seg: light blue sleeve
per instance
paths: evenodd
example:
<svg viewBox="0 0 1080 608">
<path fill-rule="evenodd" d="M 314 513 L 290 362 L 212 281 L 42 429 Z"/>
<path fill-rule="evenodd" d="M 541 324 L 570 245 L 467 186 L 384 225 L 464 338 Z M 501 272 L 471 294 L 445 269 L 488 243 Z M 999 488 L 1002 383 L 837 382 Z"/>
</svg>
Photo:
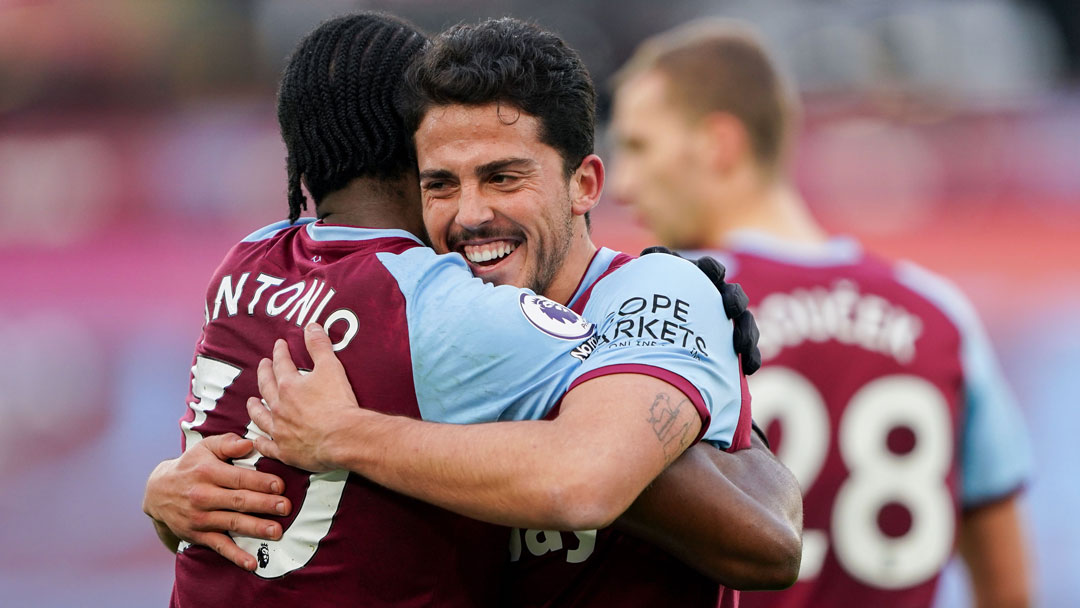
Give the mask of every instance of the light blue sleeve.
<svg viewBox="0 0 1080 608">
<path fill-rule="evenodd" d="M 1012 392 L 1006 383 L 988 337 L 973 312 L 966 324 L 961 326 L 962 332 L 966 400 L 967 404 L 962 449 L 962 485 L 961 502 L 966 507 L 976 506 L 1012 493 L 1022 486 L 1029 477 L 1033 466 L 1031 450 L 1023 418 Z"/>
<path fill-rule="evenodd" d="M 705 426 L 702 438 L 724 448 L 730 446 L 739 420 L 742 403 L 741 372 L 732 344 L 733 328 L 725 313 L 721 296 L 713 284 L 692 263 L 674 256 L 653 254 L 631 261 L 597 282 L 584 309 L 584 316 L 598 324 L 598 336 L 594 351 L 574 373 L 574 381 L 579 382 L 605 374 L 625 371 L 653 375 L 674 385 L 694 400 Z"/>
<path fill-rule="evenodd" d="M 961 335 L 961 356 L 963 369 L 966 407 L 961 439 L 961 504 L 966 507 L 976 506 L 1010 494 L 1022 486 L 1029 477 L 1033 466 L 1031 450 L 1023 418 L 1012 393 L 1006 382 L 988 337 L 972 305 L 960 291 L 950 283 L 912 264 L 904 264 L 899 267 L 899 279 L 938 305 L 958 327 Z"/>
<path fill-rule="evenodd" d="M 299 219 L 294 223 L 287 220 L 283 220 L 269 225 L 259 229 L 250 234 L 241 241 L 243 242 L 254 242 L 267 239 L 279 232 L 294 225 L 303 225 L 315 222 L 317 218 L 305 217 Z"/>
<path fill-rule="evenodd" d="M 581 363 L 574 350 L 594 333 L 593 326 L 571 311 L 526 290 L 507 286 L 493 286 L 473 277 L 463 259 L 458 254 L 438 255 L 428 248 L 414 248 L 400 254 L 380 253 L 376 255 L 396 280 L 405 299 L 415 389 L 422 417 L 435 422 L 468 423 L 542 418 L 566 391 L 571 374 Z M 560 314 L 544 315 L 537 301 L 549 303 Z"/>
</svg>

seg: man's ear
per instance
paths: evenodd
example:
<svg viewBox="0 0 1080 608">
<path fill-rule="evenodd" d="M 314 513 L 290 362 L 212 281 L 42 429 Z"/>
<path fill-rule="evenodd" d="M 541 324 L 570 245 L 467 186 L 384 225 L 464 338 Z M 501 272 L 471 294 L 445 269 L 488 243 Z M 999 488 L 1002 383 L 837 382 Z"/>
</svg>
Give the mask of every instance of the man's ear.
<svg viewBox="0 0 1080 608">
<path fill-rule="evenodd" d="M 752 151 L 750 144 L 749 135 L 744 124 L 733 115 L 723 112 L 714 112 L 701 119 L 701 127 L 699 131 L 700 143 L 700 148 L 699 152 L 713 170 L 723 173 L 727 173 L 740 164 Z"/>
<path fill-rule="evenodd" d="M 605 179 L 605 169 L 602 161 L 595 153 L 586 156 L 570 178 L 569 191 L 573 215 L 583 215 L 588 212 L 599 203 Z"/>
</svg>

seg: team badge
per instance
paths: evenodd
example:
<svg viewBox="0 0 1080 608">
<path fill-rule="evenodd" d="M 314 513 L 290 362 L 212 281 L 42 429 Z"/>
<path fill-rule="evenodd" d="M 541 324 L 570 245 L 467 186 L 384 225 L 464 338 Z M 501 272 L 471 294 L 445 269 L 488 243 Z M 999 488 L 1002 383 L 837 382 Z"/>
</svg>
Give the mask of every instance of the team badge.
<svg viewBox="0 0 1080 608">
<path fill-rule="evenodd" d="M 526 294 L 522 293 L 519 300 L 521 309 L 526 319 L 537 328 L 545 333 L 554 337 L 566 340 L 580 340 L 593 334 L 594 329 L 593 325 L 568 308 L 542 296 Z"/>
</svg>

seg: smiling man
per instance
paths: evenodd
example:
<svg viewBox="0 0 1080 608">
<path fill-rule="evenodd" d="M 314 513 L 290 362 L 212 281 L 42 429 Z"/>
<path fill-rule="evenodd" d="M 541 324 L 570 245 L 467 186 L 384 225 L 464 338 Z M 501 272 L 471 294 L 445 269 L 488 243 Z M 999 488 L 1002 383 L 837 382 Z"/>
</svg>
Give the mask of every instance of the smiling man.
<svg viewBox="0 0 1080 608">
<path fill-rule="evenodd" d="M 567 181 L 565 165 L 575 162 L 539 139 L 542 131 L 561 127 L 543 125 L 536 116 L 492 103 L 483 105 L 436 107 L 426 113 L 415 134 L 420 165 L 420 179 L 425 221 L 436 249 L 461 252 L 468 260 L 475 275 L 492 283 L 521 285 L 558 301 L 567 302 L 582 279 L 583 269 L 598 248 L 589 240 L 585 215 L 597 201 L 605 174 L 600 159 L 591 153 L 582 157 Z M 596 192 L 596 196 L 575 197 L 576 192 Z"/>
<path fill-rule="evenodd" d="M 709 336 L 700 316 L 704 311 L 668 256 L 633 258 L 592 244 L 587 215 L 598 201 L 604 181 L 604 165 L 593 152 L 594 93 L 588 75 L 576 54 L 552 34 L 511 19 L 450 28 L 412 68 L 408 83 L 416 104 L 408 119 L 414 129 L 424 218 L 434 248 L 465 254 L 474 273 L 492 283 L 526 285 L 599 323 L 585 367 L 552 421 L 460 427 L 389 418 L 360 410 L 349 399 L 331 407 L 325 383 L 345 384 L 344 373 L 298 378 L 280 352 L 275 353 L 277 375 L 264 366 L 263 394 L 275 415 L 253 401 L 248 411 L 277 441 L 259 440 L 260 451 L 296 465 L 316 469 L 344 467 L 405 493 L 483 520 L 549 529 L 528 530 L 511 540 L 512 569 L 504 600 L 508 605 L 733 605 L 738 596 L 645 543 L 608 528 L 595 536 L 554 532 L 610 522 L 659 470 L 642 458 L 635 428 L 648 428 L 663 445 L 664 459 L 681 453 L 687 446 L 665 434 L 683 435 L 708 427 L 705 437 L 726 450 L 748 445 L 749 410 L 712 410 L 710 424 L 680 417 L 680 403 L 697 403 L 697 388 L 680 375 L 701 364 L 708 368 L 727 357 L 728 345 Z M 681 545 L 650 536 L 700 568 L 722 543 L 699 530 L 682 530 Z M 612 396 L 616 382 L 637 382 L 644 376 L 676 389 L 662 394 L 640 385 L 611 410 L 571 398 L 577 389 Z M 556 486 L 567 489 L 556 501 L 587 506 L 588 517 L 571 522 L 553 522 L 537 509 L 546 503 L 535 494 Z M 707 521 L 717 513 L 690 509 L 679 511 L 692 521 Z M 327 443 L 322 459 L 311 457 L 311 446 Z M 764 585 L 784 585 L 795 569 Z M 699 553 L 685 550 L 697 535 Z M 736 434 L 715 434 L 718 423 Z"/>
<path fill-rule="evenodd" d="M 587 236 L 583 217 L 597 201 L 605 172 L 598 156 L 584 156 L 567 181 L 562 157 L 557 150 L 539 139 L 543 126 L 538 117 L 492 103 L 472 106 L 462 105 L 435 107 L 426 113 L 415 132 L 425 221 L 435 249 L 460 252 L 469 262 L 474 274 L 491 283 L 521 285 L 566 304 L 580 282 L 584 267 L 598 249 Z M 574 196 L 583 191 L 589 196 Z"/>
<path fill-rule="evenodd" d="M 480 520 L 539 529 L 511 537 L 511 558 L 522 566 L 534 554 L 548 559 L 519 569 L 507 601 L 514 604 L 603 603 L 627 593 L 627 572 L 665 599 L 691 598 L 693 605 L 717 605 L 719 586 L 656 549 L 612 531 L 571 533 L 564 546 L 559 530 L 606 526 L 636 501 L 628 526 L 713 575 L 760 586 L 789 581 L 798 546 L 797 489 L 783 470 L 754 450 L 737 458 L 717 451 L 748 445 L 749 419 L 729 322 L 717 290 L 691 263 L 658 254 L 638 259 L 595 247 L 588 238 L 586 213 L 598 202 L 604 167 L 592 151 L 592 85 L 578 58 L 557 37 L 513 20 L 452 29 L 440 38 L 432 59 L 467 51 L 479 58 L 478 73 L 441 74 L 426 62 L 415 67 L 415 124 L 424 217 L 436 246 L 465 252 L 472 269 L 493 281 L 534 286 L 556 301 L 507 286 L 494 287 L 469 277 L 459 256 L 435 256 L 393 227 L 419 231 L 404 205 L 396 218 L 379 214 L 372 202 L 396 192 L 399 204 L 409 201 L 408 170 L 395 182 L 377 171 L 352 168 L 329 180 L 311 167 L 290 174 L 340 186 L 316 194 L 320 222 L 267 227 L 239 244 L 210 283 L 207 322 L 193 369 L 192 397 L 184 428 L 190 440 L 246 430 L 261 448 L 243 462 L 282 477 L 239 476 L 234 488 L 285 481 L 300 509 L 264 540 L 234 536 L 260 558 L 253 564 L 217 536 L 218 549 L 255 572 L 222 572 L 222 559 L 202 547 L 185 548 L 178 561 L 177 604 L 209 605 L 219 593 L 242 592 L 248 600 L 286 598 L 303 588 L 331 603 L 485 605 L 501 583 L 489 558 L 505 556 L 505 543 L 492 550 L 490 529 L 384 490 L 383 486 Z M 147 487 L 146 512 L 173 530 L 193 531 L 183 480 L 207 480 L 181 471 L 184 457 L 157 470 Z M 323 321 L 330 335 L 310 326 L 302 335 L 312 353 L 313 372 L 301 378 L 283 341 L 274 345 L 275 365 L 259 364 L 259 386 L 275 414 L 249 401 L 253 425 L 237 412 L 237 395 L 251 390 L 253 359 L 282 330 L 296 349 L 304 321 Z M 340 137 L 318 117 L 335 111 L 293 114 L 288 102 L 334 105 L 334 97 L 310 99 L 288 73 L 282 88 L 282 124 L 291 158 L 304 159 L 309 133 Z M 297 51 L 292 62 L 326 61 L 316 48 L 352 53 L 349 35 L 320 43 L 321 29 Z M 194 510 L 244 509 L 231 498 L 246 499 L 272 513 L 265 497 L 223 491 Z M 567 129 L 553 129 L 547 119 L 568 105 L 585 113 Z M 323 307 L 315 284 L 293 288 L 299 279 L 332 285 L 341 305 Z M 700 436 L 710 441 L 659 478 L 639 500 L 643 489 Z M 730 457 L 748 492 L 737 490 L 712 462 Z M 258 519 L 237 516 L 222 526 L 261 537 Z M 452 87 L 488 98 L 462 100 L 435 85 L 445 76 Z M 487 425 L 434 424 L 438 422 L 524 421 Z M 354 392 L 369 406 L 395 416 L 357 408 Z M 700 493 L 685 481 L 708 477 Z M 262 456 L 279 458 L 293 467 L 280 467 Z M 352 59 L 333 61 L 348 73 Z M 500 74 L 499 62 L 519 62 Z M 241 288 L 247 276 L 261 287 Z"/>
<path fill-rule="evenodd" d="M 542 133 L 566 127 L 560 124 L 546 126 L 537 117 L 510 106 L 492 104 L 436 106 L 424 114 L 415 135 L 420 166 L 420 179 L 425 222 L 436 250 L 460 252 L 469 262 L 474 274 L 491 283 L 520 285 L 564 303 L 569 301 L 597 247 L 589 240 L 585 215 L 597 201 L 605 177 L 601 160 L 590 151 L 566 151 L 570 158 L 564 158 L 557 149 L 541 140 Z"/>
</svg>

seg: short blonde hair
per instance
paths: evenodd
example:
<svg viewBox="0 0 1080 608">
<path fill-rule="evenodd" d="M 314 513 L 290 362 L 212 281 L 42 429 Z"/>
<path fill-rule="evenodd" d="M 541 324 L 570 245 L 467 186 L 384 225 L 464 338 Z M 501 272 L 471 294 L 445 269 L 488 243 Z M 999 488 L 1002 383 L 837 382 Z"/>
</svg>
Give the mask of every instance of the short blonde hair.
<svg viewBox="0 0 1080 608">
<path fill-rule="evenodd" d="M 732 115 L 743 124 L 749 136 L 755 157 L 761 166 L 772 172 L 782 166 L 797 119 L 798 103 L 784 79 L 775 66 L 758 34 L 747 24 L 733 20 L 712 18 L 694 21 L 647 39 L 637 49 L 632 57 L 613 77 L 615 88 L 644 73 L 655 70 L 667 78 L 669 99 L 680 108 L 689 120 L 697 120 L 711 113 L 720 112 Z"/>
</svg>

